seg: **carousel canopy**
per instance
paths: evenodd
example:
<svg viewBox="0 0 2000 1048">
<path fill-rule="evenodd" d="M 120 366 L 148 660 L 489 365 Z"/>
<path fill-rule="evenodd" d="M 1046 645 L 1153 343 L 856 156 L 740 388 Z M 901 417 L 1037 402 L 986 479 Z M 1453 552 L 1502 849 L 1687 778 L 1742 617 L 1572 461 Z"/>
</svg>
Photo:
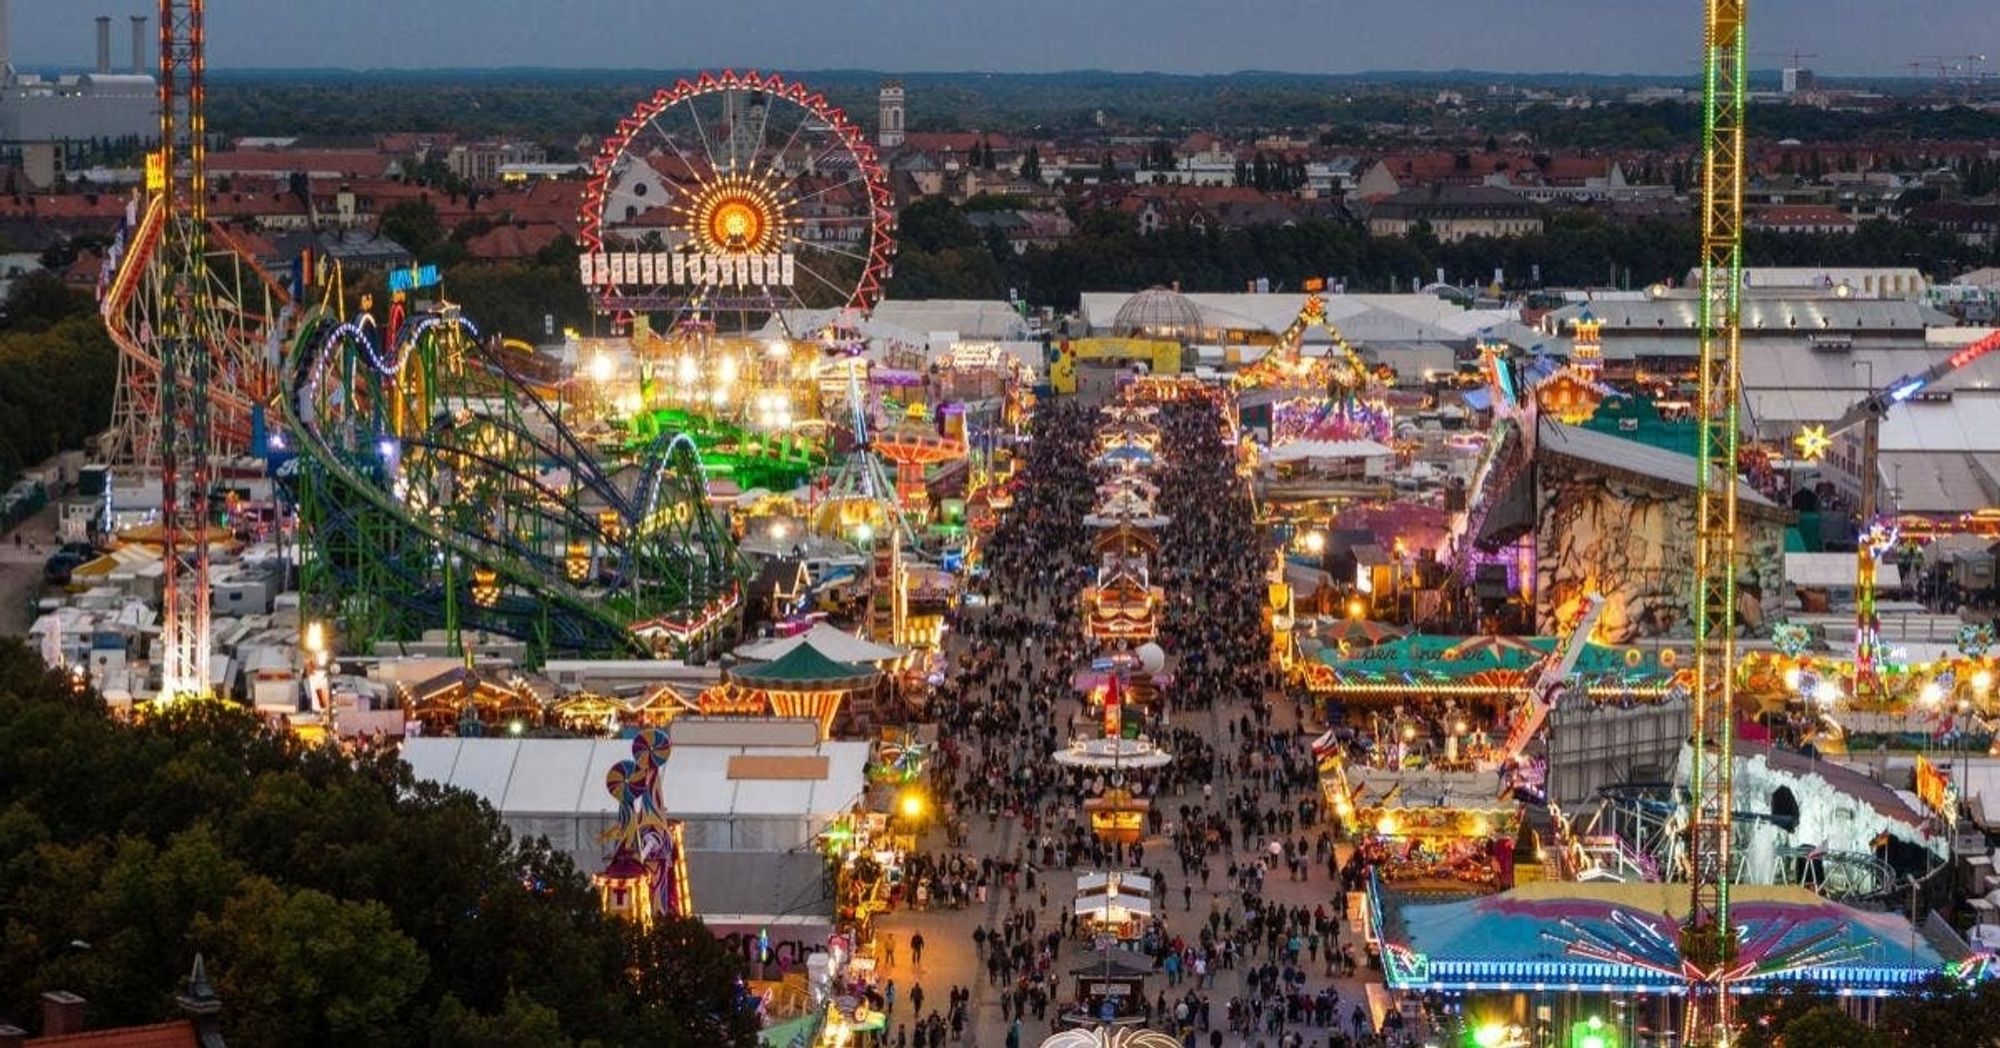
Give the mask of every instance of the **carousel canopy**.
<svg viewBox="0 0 2000 1048">
<path fill-rule="evenodd" d="M 809 640 L 799 644 L 774 661 L 753 666 L 733 668 L 728 674 L 730 680 L 739 686 L 768 691 L 805 691 L 853 689 L 868 686 L 881 676 L 881 671 L 869 666 L 837 661 L 826 656 Z"/>
<path fill-rule="evenodd" d="M 822 622 L 803 633 L 787 637 L 755 640 L 738 647 L 734 653 L 742 659 L 760 662 L 770 662 L 780 659 L 803 645 L 810 645 L 834 661 L 850 663 L 877 663 L 900 659 L 908 653 L 908 649 L 878 644 Z"/>
<path fill-rule="evenodd" d="M 1675 943 L 1689 898 L 1684 886 L 1650 883 L 1635 884 L 1538 882 L 1496 894 L 1454 901 L 1375 888 L 1381 906 L 1383 938 L 1408 952 L 1392 951 L 1386 979 L 1391 988 L 1442 988 L 1461 991 L 1537 982 L 1606 984 L 1623 993 L 1642 988 L 1676 993 L 1685 984 Z M 1821 960 L 1763 966 L 1739 983 L 1753 992 L 1805 977 L 1868 995 L 1901 991 L 1965 955 L 1962 943 L 1941 948 L 1928 936 L 1913 935 L 1909 923 L 1898 915 L 1858 911 L 1795 886 L 1741 885 L 1734 889 L 1731 916 L 1741 930 L 1743 955 L 1778 959 L 1795 950 Z M 1595 941 L 1630 949 L 1641 963 L 1605 963 L 1572 946 Z"/>
</svg>

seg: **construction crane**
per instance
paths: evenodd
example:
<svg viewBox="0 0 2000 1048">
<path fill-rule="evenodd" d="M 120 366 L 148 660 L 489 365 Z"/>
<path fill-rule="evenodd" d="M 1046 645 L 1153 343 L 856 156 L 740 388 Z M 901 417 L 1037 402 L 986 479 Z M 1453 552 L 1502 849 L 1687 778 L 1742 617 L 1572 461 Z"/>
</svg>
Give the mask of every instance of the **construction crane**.
<svg viewBox="0 0 2000 1048">
<path fill-rule="evenodd" d="M 161 699 L 165 701 L 211 694 L 209 565 L 211 462 L 210 418 L 211 346 L 222 334 L 207 274 L 204 85 L 204 0 L 160 0 L 160 150 L 148 161 L 148 181 L 162 215 L 161 240 L 145 275 L 146 293 L 154 297 L 161 324 L 151 332 L 161 364 L 158 391 L 158 439 L 162 501 L 163 587 Z"/>
<path fill-rule="evenodd" d="M 1810 427 L 1796 439 L 1806 458 L 1817 458 L 1829 447 L 1833 439 L 1856 428 L 1861 428 L 1859 534 L 1856 541 L 1857 561 L 1856 585 L 1855 692 L 1857 696 L 1879 684 L 1877 669 L 1882 647 L 1875 605 L 1875 579 L 1880 551 L 1874 527 L 1878 511 L 1880 422 L 1890 409 L 1917 396 L 1932 384 L 2000 348 L 2000 333 L 1995 333 L 1968 344 L 1926 370 L 1896 378 L 1854 404 L 1838 419 L 1825 427 Z"/>
<path fill-rule="evenodd" d="M 1693 613 L 1695 643 L 1687 853 L 1690 857 L 1690 900 L 1678 950 L 1686 980 L 1683 1039 L 1690 1046 L 1727 1045 L 1733 1029 L 1729 984 L 1737 974 L 1737 934 L 1730 917 L 1733 790 L 1733 682 L 1735 665 L 1737 492 L 1739 381 L 1737 364 L 1741 331 L 1742 245 L 1747 54 L 1745 40 L 1748 0 L 1705 0 L 1704 37 L 1702 247 L 1698 310 L 1697 479 Z"/>
</svg>

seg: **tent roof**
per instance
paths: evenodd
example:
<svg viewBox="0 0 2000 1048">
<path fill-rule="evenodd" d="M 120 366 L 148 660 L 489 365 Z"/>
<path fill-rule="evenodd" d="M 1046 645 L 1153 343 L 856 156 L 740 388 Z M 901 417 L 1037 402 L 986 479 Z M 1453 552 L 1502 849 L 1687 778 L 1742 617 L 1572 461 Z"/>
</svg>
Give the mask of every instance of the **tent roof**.
<svg viewBox="0 0 2000 1048">
<path fill-rule="evenodd" d="M 847 811 L 864 793 L 869 743 L 828 741 L 813 747 L 775 746 L 675 745 L 662 772 L 661 798 L 665 815 L 677 817 L 734 815 L 794 817 Z M 485 738 L 418 738 L 406 739 L 401 753 L 417 778 L 469 791 L 489 803 L 503 815 L 616 815 L 617 805 L 603 785 L 609 768 L 633 755 L 631 739 Z M 746 765 L 732 762 L 738 756 L 823 756 L 827 761 L 823 777 L 742 778 Z"/>
<path fill-rule="evenodd" d="M 898 659 L 907 654 L 907 649 L 879 644 L 819 621 L 806 632 L 787 637 L 757 640 L 739 647 L 735 653 L 743 659 L 761 662 L 773 662 L 808 644 L 832 660 L 847 663 L 874 663 Z"/>
<path fill-rule="evenodd" d="M 808 639 L 772 661 L 754 666 L 732 668 L 728 674 L 732 682 L 754 688 L 783 690 L 788 688 L 811 687 L 847 688 L 861 686 L 880 676 L 880 671 L 871 667 L 833 660 L 823 653 Z"/>
</svg>

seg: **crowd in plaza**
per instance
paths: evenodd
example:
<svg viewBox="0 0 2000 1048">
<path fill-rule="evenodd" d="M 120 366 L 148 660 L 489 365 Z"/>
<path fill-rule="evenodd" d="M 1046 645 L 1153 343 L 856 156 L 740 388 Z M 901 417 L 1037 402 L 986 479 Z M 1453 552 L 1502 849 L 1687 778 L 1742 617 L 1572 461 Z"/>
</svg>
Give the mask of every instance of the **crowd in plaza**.
<svg viewBox="0 0 2000 1048">
<path fill-rule="evenodd" d="M 912 907 L 969 907 L 981 912 L 972 933 L 973 986 L 949 986 L 943 1002 L 924 998 L 920 971 L 907 974 L 904 1002 L 889 983 L 890 1045 L 1034 1044 L 1063 1016 L 1083 1008 L 1066 977 L 1113 944 L 1070 905 L 1076 872 L 1126 869 L 1150 877 L 1155 908 L 1124 946 L 1151 968 L 1148 993 L 1129 1006 L 1149 1027 L 1170 1032 L 1187 1045 L 1319 1048 L 1369 1042 L 1378 1035 L 1352 983 L 1358 960 L 1356 940 L 1343 934 L 1345 895 L 1361 872 L 1343 857 L 1322 810 L 1302 702 L 1287 697 L 1272 666 L 1263 599 L 1271 559 L 1216 406 L 1199 401 L 1163 405 L 1157 416 L 1159 545 L 1152 578 L 1165 591 L 1157 638 L 1173 663 L 1143 714 L 1144 731 L 1175 760 L 1152 771 L 1063 768 L 1050 758 L 1074 736 L 1097 734 L 1076 680 L 1103 651 L 1078 626 L 1078 595 L 1093 579 L 1090 515 L 1100 476 L 1090 468 L 1102 413 L 1067 401 L 1040 406 L 1014 487 L 1014 504 L 982 551 L 985 571 L 973 583 L 980 598 L 954 615 L 949 636 L 950 667 L 926 714 L 944 729 L 930 781 L 952 848 L 911 855 L 904 867 Z M 1151 803 L 1140 842 L 1107 841 L 1094 832 L 1080 802 L 1115 784 Z M 998 1027 L 981 1009 L 997 1003 Z"/>
</svg>

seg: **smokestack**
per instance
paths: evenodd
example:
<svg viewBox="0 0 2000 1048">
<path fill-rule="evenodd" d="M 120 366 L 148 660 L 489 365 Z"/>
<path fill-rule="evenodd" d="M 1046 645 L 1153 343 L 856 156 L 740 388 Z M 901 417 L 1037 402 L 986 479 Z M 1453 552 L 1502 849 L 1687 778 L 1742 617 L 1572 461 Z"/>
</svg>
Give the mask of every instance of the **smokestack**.
<svg viewBox="0 0 2000 1048">
<path fill-rule="evenodd" d="M 130 72 L 134 75 L 143 75 L 146 71 L 147 39 L 147 16 L 134 14 L 131 18 L 131 41 L 132 55 Z"/>
<path fill-rule="evenodd" d="M 102 76 L 111 73 L 111 55 L 110 32 L 111 20 L 109 16 L 99 15 L 96 19 L 96 72 Z"/>
</svg>

